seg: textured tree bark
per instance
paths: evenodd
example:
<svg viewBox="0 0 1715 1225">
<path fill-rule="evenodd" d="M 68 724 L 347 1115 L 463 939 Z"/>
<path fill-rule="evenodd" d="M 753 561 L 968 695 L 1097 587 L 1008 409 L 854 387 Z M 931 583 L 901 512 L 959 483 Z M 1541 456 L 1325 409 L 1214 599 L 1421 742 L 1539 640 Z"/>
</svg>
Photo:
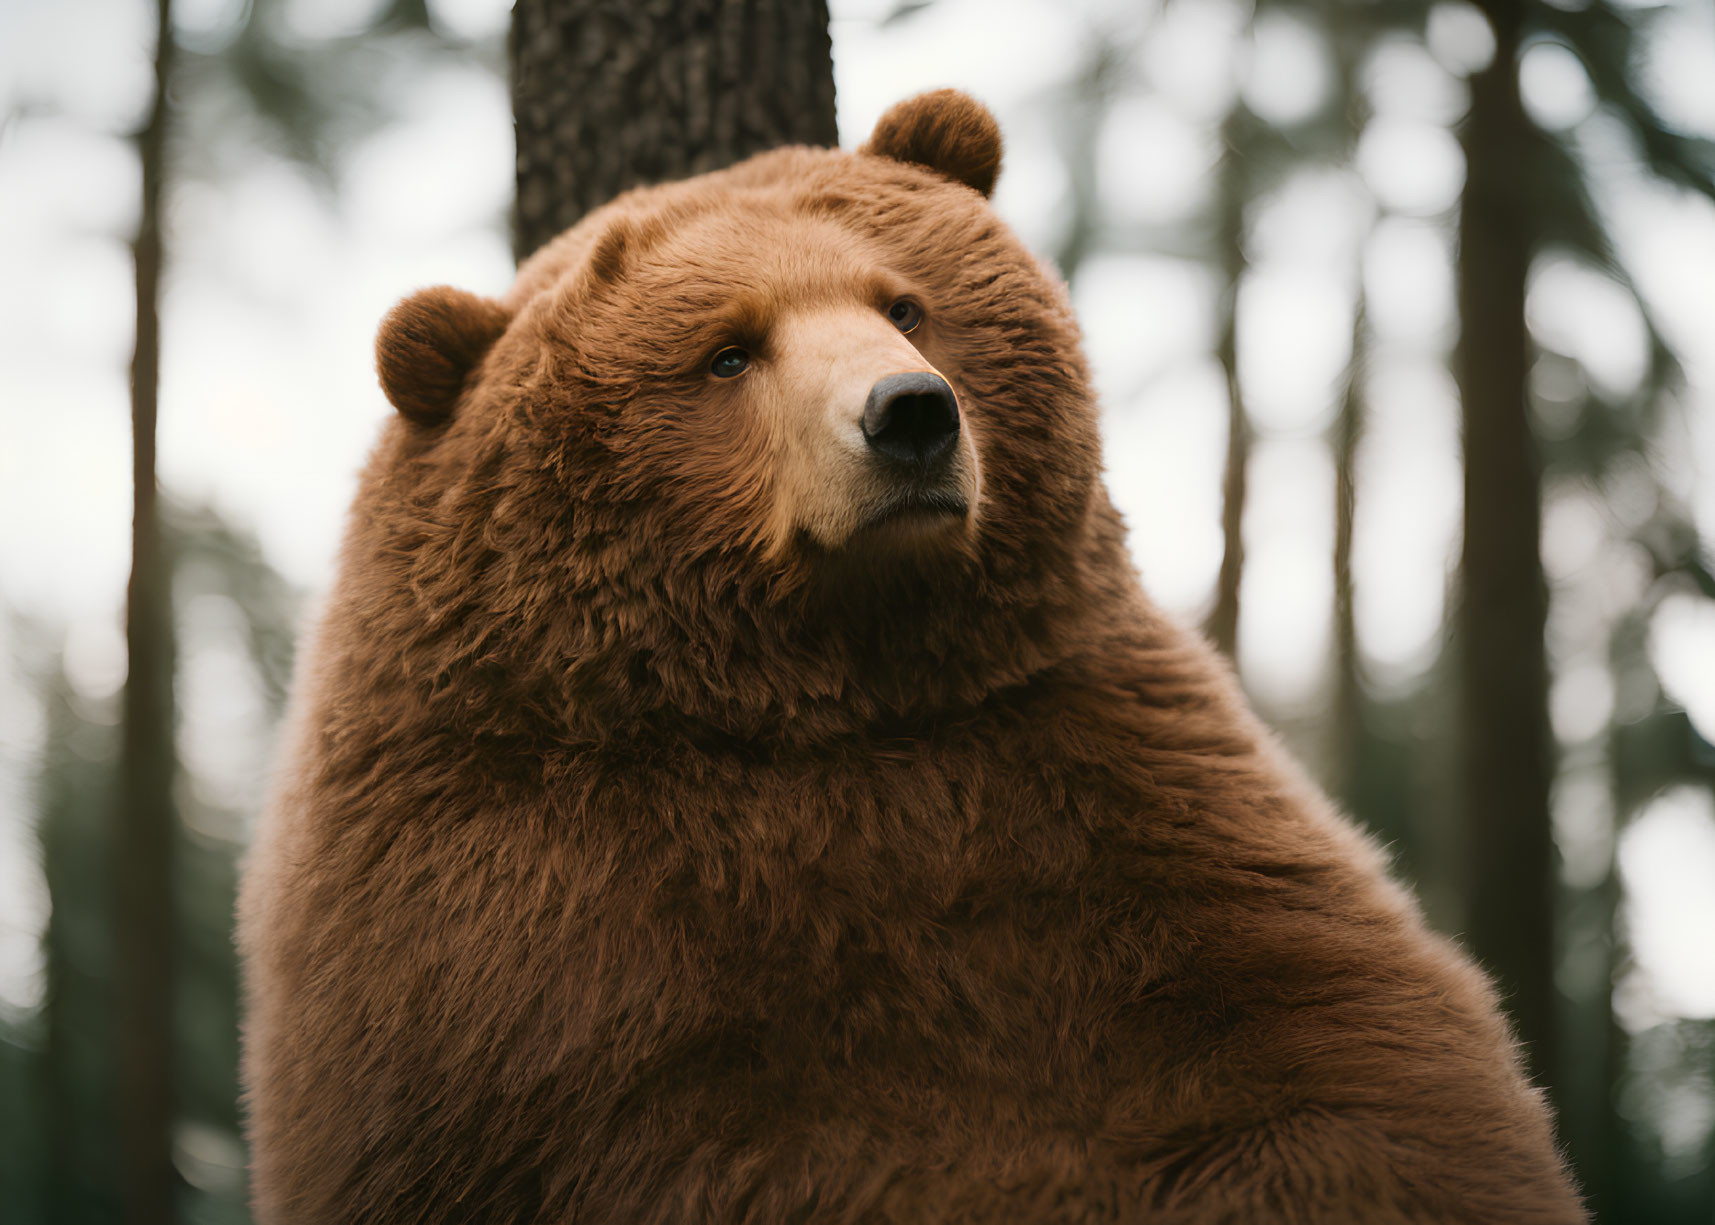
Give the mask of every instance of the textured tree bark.
<svg viewBox="0 0 1715 1225">
<path fill-rule="evenodd" d="M 160 534 L 156 476 L 156 428 L 159 369 L 159 302 L 162 261 L 161 205 L 174 52 L 170 0 L 157 0 L 158 37 L 155 58 L 155 89 L 148 120 L 136 139 L 142 174 L 140 221 L 135 243 L 136 335 L 131 377 L 134 450 L 133 558 L 126 605 L 128 671 L 123 693 L 118 795 L 115 799 L 114 859 L 119 1139 L 123 1218 L 130 1225 L 164 1225 L 175 1218 L 176 1177 L 171 1153 L 173 1108 L 172 1055 L 173 941 L 172 846 L 176 820 L 172 794 L 174 764 L 170 582 Z"/>
<path fill-rule="evenodd" d="M 1459 223 L 1458 294 L 1462 331 L 1456 362 L 1462 402 L 1465 514 L 1456 628 L 1461 686 L 1459 727 L 1468 942 L 1499 983 L 1537 1082 L 1552 1086 L 1557 1065 L 1557 1002 L 1553 976 L 1556 876 L 1549 807 L 1553 755 L 1546 700 L 1547 672 L 1544 639 L 1547 597 L 1540 556 L 1540 462 L 1528 415 L 1527 390 L 1530 344 L 1524 312 L 1527 273 L 1536 237 L 1527 190 L 1533 133 L 1521 104 L 1518 82 L 1519 6 L 1509 0 L 1488 0 L 1482 5 L 1497 35 L 1493 65 L 1471 79 L 1471 106 L 1461 137 L 1468 170 Z"/>
<path fill-rule="evenodd" d="M 625 189 L 705 173 L 782 144 L 837 144 L 830 37 L 826 0 L 518 0 L 513 11 L 510 52 L 517 145 L 514 251 L 520 260 L 591 210 Z"/>
</svg>

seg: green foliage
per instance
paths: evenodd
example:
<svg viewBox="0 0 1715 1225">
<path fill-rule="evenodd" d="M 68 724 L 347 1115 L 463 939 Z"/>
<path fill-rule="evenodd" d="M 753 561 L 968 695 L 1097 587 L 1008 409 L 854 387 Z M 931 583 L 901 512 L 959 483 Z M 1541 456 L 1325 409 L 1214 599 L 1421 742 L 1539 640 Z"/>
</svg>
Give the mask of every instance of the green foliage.
<svg viewBox="0 0 1715 1225">
<path fill-rule="evenodd" d="M 114 1106 L 114 969 L 108 913 L 114 864 L 108 852 L 117 748 L 116 701 L 82 695 L 70 684 L 56 652 L 43 668 L 38 688 L 46 729 L 35 778 L 36 831 L 51 910 L 42 939 L 46 990 L 38 1013 L 0 1030 L 0 1138 L 13 1137 L 0 1153 L 0 1198 L 8 1225 L 113 1221 L 118 1216 Z M 238 1088 L 239 989 L 231 927 L 241 842 L 251 814 L 224 808 L 188 770 L 177 787 L 182 818 L 176 843 L 177 961 L 175 1027 L 178 1121 L 175 1135 L 177 1163 L 185 1178 L 180 1209 L 186 1221 L 222 1223 L 248 1220 Z M 210 510 L 172 507 L 165 523 L 179 617 L 200 597 L 218 596 L 236 611 L 246 664 L 267 737 L 278 718 L 289 673 L 298 595 L 263 559 L 255 539 L 233 529 Z M 185 658 L 194 659 L 200 643 L 187 641 Z"/>
<path fill-rule="evenodd" d="M 1715 199 L 1715 142 L 1677 132 L 1665 123 L 1640 87 L 1639 54 L 1641 36 L 1663 8 L 1620 6 L 1606 0 L 1584 5 L 1562 5 L 1537 2 L 1528 6 L 1529 29 L 1542 36 L 1559 39 L 1574 52 L 1585 67 L 1598 99 L 1624 124 L 1636 142 L 1649 171 L 1657 177 Z"/>
<path fill-rule="evenodd" d="M 109 879 L 114 868 L 106 852 L 111 790 L 116 784 L 117 731 L 114 704 L 85 702 L 72 691 L 57 665 L 45 681 L 46 743 L 37 780 L 38 836 L 51 909 L 43 941 L 46 988 L 40 1024 L 41 1044 L 34 1085 L 42 1096 L 41 1171 L 43 1201 L 66 1220 L 111 1220 L 117 1212 L 116 1139 L 112 1085 L 115 1076 Z"/>
<path fill-rule="evenodd" d="M 447 34 L 435 25 L 423 0 L 394 0 L 361 29 L 326 38 L 306 38 L 292 31 L 288 20 L 289 0 L 247 0 L 231 24 L 182 41 L 177 69 L 180 138 L 173 153 L 176 172 L 214 181 L 245 167 L 261 151 L 302 165 L 325 190 L 334 190 L 341 157 L 354 142 L 398 116 L 395 85 L 403 75 L 419 72 L 432 57 L 482 62 L 499 70 L 499 46 L 495 43 L 473 44 Z"/>
</svg>

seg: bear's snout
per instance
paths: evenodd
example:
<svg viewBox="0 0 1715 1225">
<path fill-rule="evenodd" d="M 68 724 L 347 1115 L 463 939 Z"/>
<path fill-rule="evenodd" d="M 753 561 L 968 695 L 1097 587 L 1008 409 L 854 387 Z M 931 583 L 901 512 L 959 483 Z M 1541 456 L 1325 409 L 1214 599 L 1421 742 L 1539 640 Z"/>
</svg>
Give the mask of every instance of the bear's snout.
<svg viewBox="0 0 1715 1225">
<path fill-rule="evenodd" d="M 960 429 L 959 411 L 954 391 L 942 376 L 925 370 L 886 375 L 870 389 L 861 420 L 861 430 L 869 447 L 889 460 L 925 468 L 947 457 L 958 437 Z"/>
</svg>

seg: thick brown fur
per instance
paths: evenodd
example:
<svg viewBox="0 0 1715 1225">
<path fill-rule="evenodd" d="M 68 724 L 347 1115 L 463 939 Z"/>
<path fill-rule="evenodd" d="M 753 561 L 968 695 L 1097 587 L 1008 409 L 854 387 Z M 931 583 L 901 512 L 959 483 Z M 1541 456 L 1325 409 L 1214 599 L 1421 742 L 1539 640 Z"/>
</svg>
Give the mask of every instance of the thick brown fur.
<svg viewBox="0 0 1715 1225">
<path fill-rule="evenodd" d="M 247 873 L 240 919 L 249 997 L 245 1060 L 261 1222 L 745 1222 L 1569 1223 L 1584 1220 L 1488 984 L 1385 875 L 1383 859 L 1303 778 L 1246 708 L 1224 664 L 1141 595 L 1101 480 L 1096 412 L 1065 291 L 990 212 L 981 175 L 896 160 L 894 132 L 948 107 L 961 131 L 977 103 L 946 95 L 886 120 L 869 153 L 781 149 L 726 171 L 621 197 L 536 255 L 505 298 L 434 334 L 465 338 L 500 311 L 505 331 L 478 355 L 456 339 L 423 360 L 433 387 L 447 387 L 445 355 L 469 367 L 441 425 L 409 412 L 390 426 L 364 475 L 333 593 L 301 667 L 278 786 Z M 939 371 L 957 392 L 968 512 L 912 528 L 870 528 L 836 513 L 880 479 L 851 453 L 823 473 L 864 361 Z M 901 338 L 882 313 L 899 295 L 924 304 L 923 324 Z M 711 377 L 710 354 L 740 343 L 755 362 L 740 378 Z M 412 385 L 401 355 L 388 389 Z"/>
<path fill-rule="evenodd" d="M 985 107 L 956 90 L 944 89 L 923 94 L 894 106 L 882 116 L 862 152 L 925 167 L 976 190 L 985 197 L 991 196 L 998 177 L 1002 158 L 1002 139 L 997 123 Z"/>
<path fill-rule="evenodd" d="M 510 317 L 499 305 L 458 289 L 438 287 L 422 291 L 397 305 L 384 320 L 376 341 L 377 370 L 383 389 L 392 404 L 409 419 L 424 425 L 439 424 L 451 414 L 466 381 L 479 359 L 505 330 Z"/>
</svg>

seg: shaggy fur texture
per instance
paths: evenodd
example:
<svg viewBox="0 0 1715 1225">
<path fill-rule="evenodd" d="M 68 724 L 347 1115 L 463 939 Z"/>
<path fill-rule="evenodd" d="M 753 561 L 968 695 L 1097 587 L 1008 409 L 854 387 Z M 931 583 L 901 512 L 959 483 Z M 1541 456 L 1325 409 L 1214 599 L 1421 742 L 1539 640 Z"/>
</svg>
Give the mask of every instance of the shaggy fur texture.
<svg viewBox="0 0 1715 1225">
<path fill-rule="evenodd" d="M 1487 984 L 1386 877 L 1381 857 L 1283 758 L 1209 648 L 1160 616 L 1139 591 L 1100 474 L 1096 413 L 1066 294 L 988 209 L 1000 142 L 980 105 L 942 93 L 896 107 L 865 152 L 781 149 L 720 173 L 623 196 L 539 253 L 499 304 L 434 290 L 393 314 L 379 342 L 384 383 L 401 409 L 367 468 L 332 595 L 300 672 L 279 785 L 247 873 L 241 915 L 250 1007 L 245 1054 L 261 1222 L 745 1222 L 1570 1223 L 1584 1219 Z M 957 391 L 977 495 L 966 513 L 895 531 L 826 517 L 836 500 L 870 497 L 876 478 L 819 424 L 849 393 L 828 362 L 801 358 L 821 317 L 838 318 L 876 352 L 941 372 Z M 906 341 L 873 330 L 902 296 L 926 311 Z M 755 362 L 741 378 L 712 378 L 709 355 L 739 343 Z"/>
</svg>

